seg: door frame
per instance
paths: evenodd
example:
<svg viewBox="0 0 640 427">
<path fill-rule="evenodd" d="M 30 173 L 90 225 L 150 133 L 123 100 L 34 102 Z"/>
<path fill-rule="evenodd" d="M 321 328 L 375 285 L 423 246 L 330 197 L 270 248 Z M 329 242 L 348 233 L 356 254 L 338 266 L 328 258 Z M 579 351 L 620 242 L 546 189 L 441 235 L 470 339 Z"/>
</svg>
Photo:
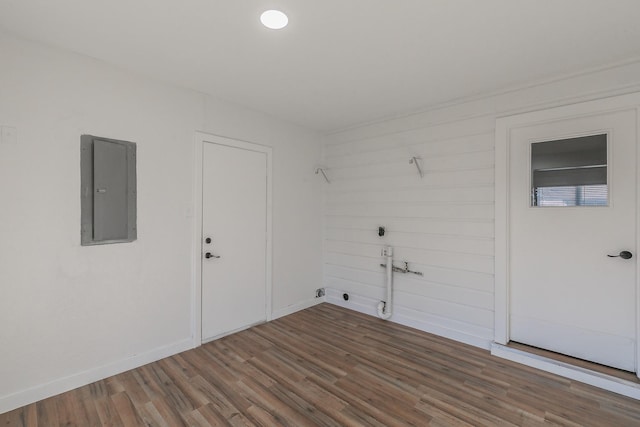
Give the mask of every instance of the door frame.
<svg viewBox="0 0 640 427">
<path fill-rule="evenodd" d="M 510 146 L 512 130 L 523 127 L 599 114 L 621 111 L 635 110 L 636 116 L 636 253 L 640 247 L 640 150 L 637 143 L 640 138 L 640 92 L 611 97 L 542 110 L 496 118 L 495 149 L 495 253 L 494 266 L 495 280 L 494 303 L 494 343 L 504 345 L 510 341 L 510 187 L 509 181 L 511 160 Z M 636 261 L 636 317 L 635 321 L 636 337 L 635 370 L 637 374 L 640 355 L 640 315 L 637 311 L 640 307 L 640 261 Z"/>
<path fill-rule="evenodd" d="M 272 296 L 273 292 L 272 275 L 273 256 L 272 243 L 272 174 L 272 147 L 219 135 L 197 131 L 195 135 L 194 172 L 194 208 L 192 213 L 193 221 L 192 255 L 191 324 L 191 333 L 194 347 L 200 346 L 202 342 L 202 246 L 203 232 L 202 228 L 203 212 L 203 151 L 205 143 L 212 143 L 242 149 L 265 153 L 267 162 L 266 191 L 267 198 L 266 203 L 266 249 L 265 272 L 266 300 L 265 313 L 267 322 L 272 320 Z"/>
</svg>

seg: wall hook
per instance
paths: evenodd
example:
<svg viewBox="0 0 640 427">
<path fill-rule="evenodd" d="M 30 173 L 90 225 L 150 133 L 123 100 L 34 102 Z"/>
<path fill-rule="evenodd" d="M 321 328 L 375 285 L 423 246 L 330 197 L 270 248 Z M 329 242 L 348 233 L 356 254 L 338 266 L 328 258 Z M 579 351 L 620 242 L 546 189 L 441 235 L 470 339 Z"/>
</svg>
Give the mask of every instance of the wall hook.
<svg viewBox="0 0 640 427">
<path fill-rule="evenodd" d="M 415 164 L 417 169 L 421 179 L 424 175 L 419 163 L 419 160 L 422 160 L 418 157 L 414 156 L 409 160 L 409 164 Z"/>
<path fill-rule="evenodd" d="M 320 173 L 322 173 L 323 176 L 327 183 L 331 183 L 326 174 L 324 168 L 317 168 L 315 172 L 316 175 Z"/>
</svg>

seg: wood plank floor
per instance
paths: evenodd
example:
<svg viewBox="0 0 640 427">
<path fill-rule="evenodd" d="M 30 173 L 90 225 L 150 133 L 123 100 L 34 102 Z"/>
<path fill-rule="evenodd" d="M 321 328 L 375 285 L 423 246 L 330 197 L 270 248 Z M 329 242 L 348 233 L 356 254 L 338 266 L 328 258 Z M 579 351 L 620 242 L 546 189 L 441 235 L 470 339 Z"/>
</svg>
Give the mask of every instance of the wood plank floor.
<svg viewBox="0 0 640 427">
<path fill-rule="evenodd" d="M 327 304 L 323 304 L 221 339 L 197 348 L 1 415 L 0 426 L 378 426 L 501 426 L 505 425 L 640 426 L 640 402 L 494 357 L 486 351 Z"/>
</svg>

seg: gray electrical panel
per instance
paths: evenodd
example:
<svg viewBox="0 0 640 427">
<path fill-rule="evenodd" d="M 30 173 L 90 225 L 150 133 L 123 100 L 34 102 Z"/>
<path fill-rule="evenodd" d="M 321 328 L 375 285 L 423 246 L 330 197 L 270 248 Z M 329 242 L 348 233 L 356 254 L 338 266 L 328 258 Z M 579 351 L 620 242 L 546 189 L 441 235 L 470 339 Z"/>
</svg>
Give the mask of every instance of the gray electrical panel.
<svg viewBox="0 0 640 427">
<path fill-rule="evenodd" d="M 134 241 L 137 237 L 136 218 L 136 144 L 131 142 L 98 137 L 90 135 L 81 135 L 81 245 L 91 245 Z"/>
</svg>

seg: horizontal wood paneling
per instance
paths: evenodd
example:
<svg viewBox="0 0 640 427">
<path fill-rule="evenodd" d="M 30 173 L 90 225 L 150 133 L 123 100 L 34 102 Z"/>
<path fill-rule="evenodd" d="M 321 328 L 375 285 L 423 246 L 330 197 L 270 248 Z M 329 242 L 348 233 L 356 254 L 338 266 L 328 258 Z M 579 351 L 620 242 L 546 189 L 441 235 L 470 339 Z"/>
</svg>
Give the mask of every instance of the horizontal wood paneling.
<svg viewBox="0 0 640 427">
<path fill-rule="evenodd" d="M 414 218 L 362 217 L 329 216 L 325 218 L 325 224 L 327 228 L 354 229 L 370 231 L 377 230 L 378 226 L 384 225 L 390 236 L 392 232 L 419 233 L 430 234 L 455 235 L 463 237 L 484 237 L 493 238 L 494 228 L 494 224 L 493 220 L 472 220 L 456 221 L 449 219 L 431 219 L 428 221 Z"/>
<path fill-rule="evenodd" d="M 377 177 L 405 175 L 407 171 L 414 171 L 416 167 L 408 161 L 414 156 L 419 158 L 419 163 L 422 169 L 426 173 L 430 173 L 440 171 L 483 169 L 494 167 L 494 154 L 493 149 L 452 155 L 428 157 L 419 153 L 413 156 L 404 155 L 402 158 L 395 159 L 383 158 L 375 162 L 367 163 L 362 163 L 358 165 L 339 167 L 332 166 L 331 171 L 331 178 L 339 180 L 344 179 L 368 177 L 377 176 Z"/>
<path fill-rule="evenodd" d="M 493 276 L 490 274 L 466 271 L 457 269 L 449 269 L 438 267 L 432 267 L 421 264 L 413 263 L 409 266 L 417 271 L 423 272 L 424 276 L 418 276 L 398 275 L 396 281 L 412 280 L 423 281 L 429 284 L 440 284 L 488 293 L 493 293 Z M 325 275 L 368 283 L 383 286 L 384 282 L 384 270 L 375 259 L 372 263 L 371 258 L 362 258 L 345 256 L 333 260 L 350 265 L 331 264 L 328 257 L 325 266 Z M 358 264 L 361 268 L 352 266 Z"/>
<path fill-rule="evenodd" d="M 482 203 L 478 202 L 474 203 L 423 203 L 397 202 L 395 203 L 353 203 L 327 204 L 325 208 L 327 216 L 370 216 L 404 218 L 430 218 L 453 219 L 482 219 L 489 220 L 493 219 L 494 213 L 494 206 L 492 202 Z"/>
<path fill-rule="evenodd" d="M 389 237 L 385 239 L 385 243 L 394 246 L 408 247 L 418 249 L 426 249 L 443 251 L 448 252 L 467 253 L 492 256 L 494 241 L 488 238 L 479 238 L 451 235 L 440 235 L 436 234 L 426 235 L 423 233 L 395 232 L 389 232 Z M 382 239 L 374 233 L 369 230 L 361 230 L 328 228 L 325 232 L 325 237 L 328 241 L 357 242 L 375 245 L 379 247 Z"/>
<path fill-rule="evenodd" d="M 394 273 L 394 313 L 410 313 L 408 319 L 431 330 L 431 325 L 439 330 L 465 337 L 464 341 L 485 344 L 490 338 L 493 325 L 494 213 L 494 120 L 486 117 L 472 119 L 351 140 L 346 142 L 327 145 L 325 163 L 332 184 L 325 186 L 325 288 L 358 296 L 367 305 L 385 298 L 381 251 L 384 245 L 393 245 L 395 265 L 400 266 L 407 260 L 411 270 L 424 272 L 424 277 Z M 417 156 L 425 177 L 420 178 L 415 165 L 408 162 L 412 156 Z M 386 226 L 386 236 L 381 238 L 377 235 L 377 226 Z"/>
<path fill-rule="evenodd" d="M 372 149 L 368 147 L 359 152 L 332 156 L 328 154 L 327 158 L 331 163 L 333 168 L 351 167 L 372 164 L 379 164 L 387 162 L 403 162 L 409 157 L 416 156 L 425 159 L 436 159 L 444 157 L 454 157 L 457 153 L 465 156 L 472 155 L 476 152 L 492 151 L 494 146 L 493 135 L 492 131 L 476 135 L 467 135 L 457 138 L 448 138 L 418 142 L 412 145 L 404 146 L 402 150 L 395 146 L 388 148 Z M 331 152 L 330 148 L 326 150 Z"/>
<path fill-rule="evenodd" d="M 493 275 L 488 273 L 481 273 L 456 269 L 451 269 L 439 267 L 432 267 L 427 265 L 412 263 L 410 267 L 425 274 L 422 278 L 418 279 L 417 276 L 413 280 L 423 280 L 429 283 L 441 284 L 461 287 L 467 289 L 493 293 Z M 381 280 L 378 275 L 384 274 L 382 268 L 378 262 L 371 262 L 371 258 L 327 254 L 325 269 L 325 274 L 345 278 L 375 285 Z"/>
<path fill-rule="evenodd" d="M 406 169 L 401 175 L 382 177 L 376 176 L 353 178 L 335 179 L 332 177 L 331 170 L 327 170 L 328 176 L 333 185 L 325 191 L 369 191 L 374 189 L 385 190 L 410 189 L 472 187 L 491 185 L 494 183 L 494 169 L 492 168 L 452 171 L 426 171 L 424 176 L 421 180 L 414 165 L 408 163 L 409 158 L 407 157 Z"/>
<path fill-rule="evenodd" d="M 414 263 L 437 267 L 483 273 L 493 273 L 493 256 L 429 250 L 425 249 L 417 249 L 399 246 L 394 248 L 394 259 L 397 265 L 401 265 L 401 262 L 408 261 L 413 268 Z M 344 255 L 353 255 L 371 258 L 376 262 L 384 261 L 381 257 L 382 245 L 376 245 L 325 240 L 325 250 L 329 253 Z"/>
<path fill-rule="evenodd" d="M 464 187 L 396 189 L 380 190 L 380 189 L 365 191 L 344 191 L 340 192 L 336 191 L 327 192 L 326 197 L 326 201 L 328 205 L 344 203 L 369 203 L 373 202 L 382 203 L 390 203 L 445 202 L 484 203 L 494 200 L 494 190 L 493 185 L 489 184 L 484 186 Z"/>
<path fill-rule="evenodd" d="M 402 275 L 393 281 L 397 292 L 410 295 L 423 296 L 428 298 L 445 302 L 450 301 L 457 301 L 458 304 L 488 310 L 493 309 L 493 298 L 490 292 L 474 290 L 462 287 L 430 282 L 417 277 L 406 277 L 409 275 Z M 335 284 L 339 283 L 344 284 L 345 288 L 354 284 L 362 284 L 379 288 L 378 295 L 383 297 L 384 293 L 384 273 L 363 272 L 360 270 L 352 270 L 342 267 L 329 266 L 326 277 L 328 283 Z"/>
</svg>

